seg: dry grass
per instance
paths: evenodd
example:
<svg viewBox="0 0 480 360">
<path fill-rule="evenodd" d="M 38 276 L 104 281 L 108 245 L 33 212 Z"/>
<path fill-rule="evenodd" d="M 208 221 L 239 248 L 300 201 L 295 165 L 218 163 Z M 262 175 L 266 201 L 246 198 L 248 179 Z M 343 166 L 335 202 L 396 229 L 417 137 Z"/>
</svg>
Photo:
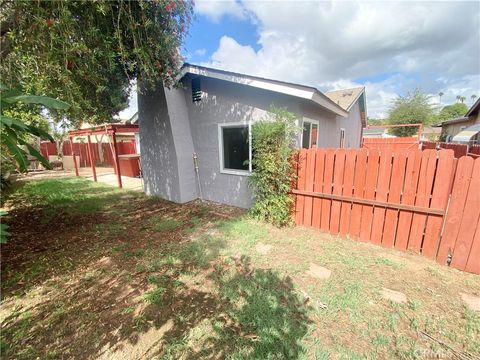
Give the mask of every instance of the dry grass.
<svg viewBox="0 0 480 360">
<path fill-rule="evenodd" d="M 425 354 L 450 355 L 446 349 L 422 336 L 422 330 L 457 349 L 480 357 L 480 315 L 464 307 L 459 292 L 480 296 L 480 277 L 444 267 L 419 256 L 338 238 L 305 228 L 278 229 L 249 219 L 238 210 L 222 206 L 197 203 L 180 205 L 76 179 L 34 181 L 16 190 L 7 203 L 10 213 L 8 222 L 14 235 L 2 249 L 2 358 L 28 359 L 41 358 L 107 358 L 111 359 L 140 358 L 184 359 L 208 358 L 255 359 L 370 359 L 425 358 Z M 329 268 L 333 272 L 329 280 L 318 280 L 305 273 L 311 262 Z M 379 291 L 384 287 L 405 293 L 409 301 L 404 304 L 396 304 L 382 298 Z"/>
</svg>

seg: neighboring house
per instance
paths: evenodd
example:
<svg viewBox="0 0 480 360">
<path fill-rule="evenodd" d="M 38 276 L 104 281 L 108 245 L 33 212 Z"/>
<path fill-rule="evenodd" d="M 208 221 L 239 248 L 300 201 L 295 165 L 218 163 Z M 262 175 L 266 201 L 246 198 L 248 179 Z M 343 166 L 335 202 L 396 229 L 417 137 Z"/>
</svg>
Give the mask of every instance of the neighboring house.
<svg viewBox="0 0 480 360">
<path fill-rule="evenodd" d="M 179 77 L 182 87 L 168 89 L 160 85 L 153 91 L 140 91 L 138 97 L 141 152 L 141 160 L 146 192 L 176 202 L 183 203 L 199 198 L 246 208 L 250 206 L 252 198 L 248 183 L 251 167 L 248 162 L 252 158 L 251 140 L 251 125 L 256 121 L 266 118 L 272 106 L 285 108 L 296 115 L 300 130 L 297 141 L 297 147 L 360 147 L 366 109 L 364 88 L 323 93 L 312 87 L 294 84 L 197 66 L 185 64 Z"/>
<path fill-rule="evenodd" d="M 471 126 L 476 124 L 480 124 L 480 114 L 479 116 L 480 108 L 480 97 L 468 111 L 464 117 L 457 118 L 448 120 L 432 125 L 436 127 L 441 127 L 441 140 L 444 141 L 449 142 L 453 141 L 453 137 L 463 130 Z"/>
<path fill-rule="evenodd" d="M 396 136 L 388 134 L 388 129 L 383 127 L 368 127 L 363 129 L 363 138 L 392 138 L 396 137 Z"/>
<path fill-rule="evenodd" d="M 437 127 L 429 126 L 424 126 L 423 129 L 421 136 L 421 140 L 424 141 L 438 141 L 440 137 L 441 133 L 441 129 Z"/>
</svg>

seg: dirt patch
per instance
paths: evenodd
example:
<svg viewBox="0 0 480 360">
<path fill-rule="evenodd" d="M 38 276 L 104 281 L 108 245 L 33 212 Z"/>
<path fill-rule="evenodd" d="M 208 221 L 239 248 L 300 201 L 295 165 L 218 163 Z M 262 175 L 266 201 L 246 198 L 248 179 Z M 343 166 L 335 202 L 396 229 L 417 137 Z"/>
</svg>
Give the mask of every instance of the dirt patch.
<svg viewBox="0 0 480 360">
<path fill-rule="evenodd" d="M 407 303 L 407 298 L 405 294 L 401 292 L 393 290 L 386 288 L 382 288 L 380 293 L 383 299 L 384 298 L 385 299 L 393 302 L 402 304 L 403 303 Z"/>
<path fill-rule="evenodd" d="M 460 293 L 462 299 L 468 308 L 474 311 L 480 312 L 480 297 L 469 294 L 464 293 Z"/>
<path fill-rule="evenodd" d="M 262 255 L 267 255 L 273 248 L 273 246 L 268 244 L 264 244 L 260 242 L 255 247 L 256 252 Z"/>
</svg>

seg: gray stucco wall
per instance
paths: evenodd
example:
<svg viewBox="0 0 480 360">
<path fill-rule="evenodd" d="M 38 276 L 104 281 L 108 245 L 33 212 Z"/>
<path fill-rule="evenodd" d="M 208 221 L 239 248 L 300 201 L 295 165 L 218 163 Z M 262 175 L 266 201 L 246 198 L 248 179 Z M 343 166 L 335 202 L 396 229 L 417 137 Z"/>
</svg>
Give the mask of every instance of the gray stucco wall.
<svg viewBox="0 0 480 360">
<path fill-rule="evenodd" d="M 178 202 L 181 201 L 177 159 L 170 121 L 168 114 L 165 93 L 159 85 L 155 91 L 148 91 L 138 95 L 139 123 L 139 129 L 141 148 L 141 153 L 140 158 L 146 194 L 157 195 L 163 198 Z"/>
<path fill-rule="evenodd" d="M 337 129 L 337 138 L 339 142 L 340 131 L 341 127 L 345 129 L 345 148 L 356 148 L 360 147 L 361 143 L 362 124 L 361 122 L 360 107 L 358 101 L 357 101 L 350 110 L 347 118 L 337 117 L 336 125 Z"/>
<path fill-rule="evenodd" d="M 227 174 L 220 172 L 218 124 L 239 123 L 252 123 L 266 117 L 271 106 L 284 107 L 298 117 L 300 127 L 304 117 L 319 121 L 319 147 L 338 147 L 340 128 L 346 128 L 346 146 L 351 147 L 358 146 L 360 139 L 354 139 L 358 127 L 361 131 L 360 114 L 356 115 L 352 111 L 348 118 L 342 118 L 310 102 L 269 91 L 209 78 L 201 77 L 202 100 L 196 103 L 192 103 L 189 75 L 184 80 L 184 89 L 165 90 L 161 88 L 155 94 L 139 95 L 139 112 L 140 138 L 142 149 L 141 159 L 147 193 L 154 194 L 176 202 L 185 202 L 199 197 L 201 191 L 204 199 L 245 208 L 251 205 L 252 194 L 248 186 L 248 176 Z M 194 151 L 197 155 L 199 163 L 199 181 L 197 181 L 192 158 Z"/>
</svg>

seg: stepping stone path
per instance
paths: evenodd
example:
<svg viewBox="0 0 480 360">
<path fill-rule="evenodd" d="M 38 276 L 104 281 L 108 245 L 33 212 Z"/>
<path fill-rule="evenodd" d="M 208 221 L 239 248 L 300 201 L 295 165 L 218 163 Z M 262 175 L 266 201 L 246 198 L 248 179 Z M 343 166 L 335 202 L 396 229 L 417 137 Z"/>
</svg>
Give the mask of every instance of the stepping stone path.
<svg viewBox="0 0 480 360">
<path fill-rule="evenodd" d="M 460 293 L 462 299 L 468 308 L 473 311 L 479 311 L 480 313 L 480 297 L 469 294 L 464 293 Z"/>
<path fill-rule="evenodd" d="M 381 292 L 380 292 L 382 297 L 387 300 L 389 300 L 396 303 L 405 303 L 407 302 L 407 298 L 405 294 L 401 292 L 396 291 L 386 288 L 382 288 Z"/>
<path fill-rule="evenodd" d="M 258 243 L 255 248 L 256 252 L 262 255 L 267 255 L 273 247 L 274 246 L 266 244 L 260 243 Z"/>
<path fill-rule="evenodd" d="M 331 270 L 313 263 L 310 263 L 309 271 L 307 269 L 306 274 L 312 277 L 323 280 L 330 278 L 331 274 Z"/>
</svg>

